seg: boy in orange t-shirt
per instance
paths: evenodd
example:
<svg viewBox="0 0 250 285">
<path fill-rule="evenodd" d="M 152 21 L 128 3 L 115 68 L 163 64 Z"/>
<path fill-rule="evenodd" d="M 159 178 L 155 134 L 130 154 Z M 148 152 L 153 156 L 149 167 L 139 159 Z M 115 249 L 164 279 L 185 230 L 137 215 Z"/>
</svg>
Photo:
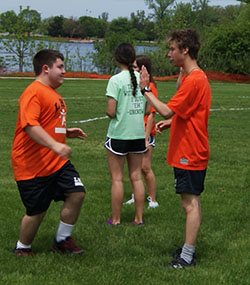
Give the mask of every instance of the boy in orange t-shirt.
<svg viewBox="0 0 250 285">
<path fill-rule="evenodd" d="M 195 265 L 196 256 L 195 253 L 195 247 L 201 221 L 201 214 L 200 195 L 204 188 L 204 183 L 209 156 L 208 132 L 207 129 L 211 98 L 211 92 L 207 77 L 197 64 L 197 57 L 200 46 L 198 34 L 193 30 L 179 30 L 171 32 L 168 39 L 170 49 L 168 56 L 173 65 L 181 68 L 185 75 L 178 80 L 179 84 L 177 93 L 173 96 L 167 104 L 160 101 L 150 92 L 144 91 L 145 96 L 149 103 L 167 120 L 156 123 L 156 130 L 160 133 L 171 126 L 169 146 L 167 156 L 167 163 L 174 168 L 176 194 L 177 193 L 181 195 L 182 206 L 186 214 L 186 222 L 185 239 L 183 247 L 179 248 L 174 252 L 172 261 L 166 265 L 175 268 L 182 268 Z M 145 68 L 141 70 L 140 87 L 143 89 L 148 85 L 149 77 Z"/>
<path fill-rule="evenodd" d="M 85 189 L 81 181 L 78 173 L 70 162 L 69 158 L 71 151 L 70 147 L 66 145 L 66 137 L 83 139 L 86 135 L 80 128 L 66 128 L 66 117 L 67 109 L 64 101 L 60 95 L 55 90 L 62 84 L 65 71 L 63 64 L 64 56 L 56 50 L 42 50 L 35 55 L 33 62 L 36 78 L 24 91 L 19 100 L 19 109 L 15 133 L 11 155 L 14 177 L 17 183 L 21 198 L 26 209 L 26 213 L 21 222 L 19 239 L 13 251 L 17 256 L 32 255 L 31 248 L 31 244 L 52 200 L 59 201 L 60 199 L 64 201 L 61 212 L 61 218 L 56 235 L 51 250 L 63 253 L 80 254 L 84 251 L 76 245 L 71 237 L 71 232 L 78 217 L 85 194 Z"/>
</svg>

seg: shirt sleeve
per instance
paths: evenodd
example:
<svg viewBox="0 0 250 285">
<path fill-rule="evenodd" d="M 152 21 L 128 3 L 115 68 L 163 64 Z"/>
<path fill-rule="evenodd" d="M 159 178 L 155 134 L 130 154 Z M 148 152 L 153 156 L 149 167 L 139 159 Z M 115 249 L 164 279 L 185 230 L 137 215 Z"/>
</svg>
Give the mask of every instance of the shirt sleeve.
<svg viewBox="0 0 250 285">
<path fill-rule="evenodd" d="M 117 102 L 118 99 L 119 91 L 118 84 L 116 82 L 114 77 L 111 77 L 108 83 L 106 91 L 106 96 L 114 98 Z"/>
<path fill-rule="evenodd" d="M 26 93 L 20 100 L 19 102 L 20 122 L 21 127 L 24 128 L 29 125 L 32 126 L 39 126 L 40 124 L 39 119 L 41 110 L 40 103 L 36 95 L 31 93 L 29 94 Z"/>
</svg>

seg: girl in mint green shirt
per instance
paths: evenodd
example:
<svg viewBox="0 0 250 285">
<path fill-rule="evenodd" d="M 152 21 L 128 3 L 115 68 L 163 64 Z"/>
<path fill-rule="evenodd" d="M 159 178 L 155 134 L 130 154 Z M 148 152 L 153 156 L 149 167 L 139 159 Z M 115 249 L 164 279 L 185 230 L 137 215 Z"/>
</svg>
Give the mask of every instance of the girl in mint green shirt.
<svg viewBox="0 0 250 285">
<path fill-rule="evenodd" d="M 131 184 L 135 198 L 135 216 L 132 223 L 138 225 L 144 225 L 143 220 L 144 196 L 145 196 L 144 185 L 141 177 L 142 159 L 143 153 L 147 151 L 145 144 L 144 117 L 146 106 L 149 113 L 151 107 L 147 105 L 146 101 L 139 88 L 139 73 L 133 70 L 133 65 L 136 56 L 134 48 L 131 44 L 126 43 L 122 43 L 115 49 L 115 57 L 117 64 L 120 68 L 121 72 L 111 77 L 108 83 L 106 95 L 108 99 L 107 115 L 111 118 L 107 134 L 107 139 L 105 145 L 107 149 L 107 159 L 112 182 L 111 190 L 112 218 L 106 222 L 111 225 L 119 225 L 124 192 L 123 181 L 125 159 L 127 160 L 129 175 Z"/>
</svg>

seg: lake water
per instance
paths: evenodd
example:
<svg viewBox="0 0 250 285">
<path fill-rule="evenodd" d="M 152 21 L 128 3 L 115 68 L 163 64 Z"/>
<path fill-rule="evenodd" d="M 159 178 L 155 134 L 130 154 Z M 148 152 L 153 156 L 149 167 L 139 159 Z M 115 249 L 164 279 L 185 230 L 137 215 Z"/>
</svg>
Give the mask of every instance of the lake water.
<svg viewBox="0 0 250 285">
<path fill-rule="evenodd" d="M 47 48 L 58 49 L 64 54 L 65 58 L 64 62 L 66 71 L 76 71 L 95 72 L 100 73 L 97 67 L 94 66 L 92 62 L 91 54 L 95 52 L 93 43 L 79 42 L 50 42 L 42 41 L 42 48 Z M 7 70 L 16 71 L 20 70 L 17 63 L 12 59 L 13 55 L 7 52 L 3 47 L 3 44 L 0 40 L 0 57 L 2 57 L 7 66 Z M 139 45 L 135 47 L 137 54 L 142 54 L 148 51 L 156 49 L 156 47 Z M 24 71 L 28 72 L 33 71 L 32 62 L 32 55 L 30 56 L 26 56 L 25 60 Z M 38 40 L 35 44 L 39 44 Z"/>
</svg>

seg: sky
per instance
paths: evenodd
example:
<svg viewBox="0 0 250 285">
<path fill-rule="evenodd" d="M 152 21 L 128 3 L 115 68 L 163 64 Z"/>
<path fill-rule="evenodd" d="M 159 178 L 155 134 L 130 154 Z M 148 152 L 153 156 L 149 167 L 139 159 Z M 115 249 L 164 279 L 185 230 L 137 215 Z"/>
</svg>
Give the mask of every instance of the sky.
<svg viewBox="0 0 250 285">
<path fill-rule="evenodd" d="M 62 15 L 67 18 L 73 17 L 74 18 L 78 18 L 81 16 L 86 16 L 97 17 L 103 13 L 103 12 L 107 12 L 109 15 L 109 21 L 115 18 L 122 17 L 129 17 L 132 12 L 136 13 L 139 10 L 144 10 L 147 16 L 150 12 L 150 11 L 145 4 L 145 0 L 53 0 L 1 0 L 0 13 L 2 13 L 11 10 L 15 11 L 18 15 L 19 10 L 19 6 L 25 7 L 29 6 L 31 10 L 35 10 L 40 13 L 42 19 L 54 16 Z M 240 2 L 236 0 L 210 0 L 209 5 L 217 5 L 221 6 L 234 5 L 240 4 Z M 184 3 L 190 2 L 187 0 L 180 1 Z"/>
</svg>

